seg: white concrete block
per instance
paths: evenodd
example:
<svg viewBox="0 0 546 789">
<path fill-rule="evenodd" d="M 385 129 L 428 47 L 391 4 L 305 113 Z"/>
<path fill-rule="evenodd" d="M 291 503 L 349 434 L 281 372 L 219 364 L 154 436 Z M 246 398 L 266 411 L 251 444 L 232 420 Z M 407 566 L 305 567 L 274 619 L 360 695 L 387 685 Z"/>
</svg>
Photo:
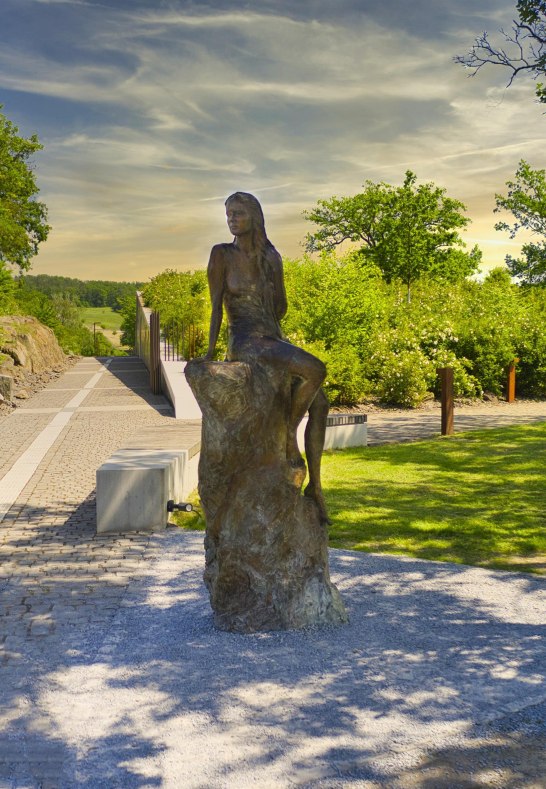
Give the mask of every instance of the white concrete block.
<svg viewBox="0 0 546 789">
<path fill-rule="evenodd" d="M 183 492 L 183 476 L 188 454 L 185 450 L 120 450 L 112 455 L 96 472 L 97 490 L 97 533 L 163 529 L 167 526 L 167 513 L 166 506 L 169 499 L 180 500 Z"/>
<path fill-rule="evenodd" d="M 324 450 L 363 446 L 367 446 L 367 423 L 356 424 L 327 426 L 325 440 Z"/>
<path fill-rule="evenodd" d="M 186 500 L 189 494 L 190 494 L 198 487 L 198 468 L 200 455 L 199 451 L 190 458 L 185 463 L 183 472 L 182 491 L 180 500 Z"/>
<path fill-rule="evenodd" d="M 161 361 L 162 379 L 164 392 L 166 393 L 175 410 L 175 419 L 191 420 L 200 419 L 202 416 L 200 408 L 186 380 L 184 373 L 186 361 Z"/>
<path fill-rule="evenodd" d="M 326 429 L 325 442 L 324 450 L 336 449 L 367 445 L 367 421 L 355 424 L 328 425 Z M 304 435 L 308 420 L 308 416 L 305 416 L 298 428 L 297 435 L 298 444 L 300 451 L 304 452 Z"/>
</svg>

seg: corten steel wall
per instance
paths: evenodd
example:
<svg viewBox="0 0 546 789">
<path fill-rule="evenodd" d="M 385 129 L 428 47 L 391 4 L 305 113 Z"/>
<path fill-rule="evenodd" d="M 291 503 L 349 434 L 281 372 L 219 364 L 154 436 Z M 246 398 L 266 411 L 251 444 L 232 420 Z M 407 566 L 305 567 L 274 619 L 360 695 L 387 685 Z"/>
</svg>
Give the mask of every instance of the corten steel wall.
<svg viewBox="0 0 546 789">
<path fill-rule="evenodd" d="M 150 373 L 150 384 L 154 394 L 160 394 L 162 390 L 161 383 L 160 354 L 160 340 L 159 313 L 152 311 L 143 304 L 141 295 L 138 291 L 135 297 L 137 301 L 135 335 L 135 352 L 144 362 Z"/>
</svg>

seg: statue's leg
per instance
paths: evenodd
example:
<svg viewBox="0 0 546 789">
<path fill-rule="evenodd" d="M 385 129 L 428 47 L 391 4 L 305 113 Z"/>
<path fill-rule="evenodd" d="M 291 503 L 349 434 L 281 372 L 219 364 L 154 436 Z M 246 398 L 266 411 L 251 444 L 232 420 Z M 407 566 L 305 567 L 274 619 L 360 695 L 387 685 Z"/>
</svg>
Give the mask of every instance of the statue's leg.
<svg viewBox="0 0 546 789">
<path fill-rule="evenodd" d="M 318 507 L 321 520 L 327 523 L 331 523 L 327 513 L 327 509 L 322 490 L 320 473 L 321 465 L 321 458 L 324 446 L 326 426 L 326 421 L 330 405 L 324 392 L 321 388 L 317 393 L 309 408 L 309 418 L 305 433 L 305 447 L 309 476 L 309 482 L 305 490 L 305 495 L 314 499 Z"/>
<path fill-rule="evenodd" d="M 292 388 L 292 397 L 287 439 L 287 461 L 298 464 L 302 462 L 297 442 L 297 428 L 308 410 L 312 408 L 326 374 L 326 368 L 320 360 L 297 347 L 293 355 L 292 364 L 288 366 L 288 370 L 294 377 L 294 382 Z M 318 464 L 320 468 L 320 456 L 324 442 L 325 424 L 321 439 L 320 428 L 315 427 L 311 432 L 312 436 L 311 444 L 318 449 Z M 306 430 L 306 450 L 309 466 L 309 455 L 307 447 L 307 433 L 309 429 L 309 424 Z M 312 451 L 313 460 L 317 453 Z M 326 400 L 325 395 L 321 396 Z M 319 398 L 320 403 L 323 398 Z"/>
<path fill-rule="evenodd" d="M 305 435 L 305 445 L 309 475 L 309 482 L 305 493 L 316 500 L 322 521 L 328 521 L 320 480 L 320 464 L 324 441 L 328 401 L 321 387 L 326 375 L 326 367 L 320 359 L 287 341 L 268 337 L 247 338 L 245 343 L 233 349 L 232 360 L 250 361 L 254 360 L 274 366 L 292 376 L 290 409 L 287 427 L 286 448 L 287 461 L 294 467 L 305 466 L 297 443 L 297 428 L 305 415 L 309 410 L 309 420 Z"/>
</svg>

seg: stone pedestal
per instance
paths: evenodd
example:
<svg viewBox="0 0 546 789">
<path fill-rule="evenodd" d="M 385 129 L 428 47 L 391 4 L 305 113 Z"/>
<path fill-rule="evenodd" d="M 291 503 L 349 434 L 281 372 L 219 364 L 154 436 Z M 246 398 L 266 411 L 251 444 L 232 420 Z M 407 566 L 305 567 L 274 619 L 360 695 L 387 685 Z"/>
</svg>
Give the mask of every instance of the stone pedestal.
<svg viewBox="0 0 546 789">
<path fill-rule="evenodd" d="M 185 374 L 203 413 L 201 453 L 199 468 L 199 491 L 206 518 L 206 564 L 204 579 L 209 591 L 216 626 L 228 631 L 249 632 L 341 624 L 348 620 L 338 591 L 329 578 L 326 528 L 320 521 L 314 501 L 301 495 L 304 469 L 291 467 L 286 461 L 286 429 L 290 398 L 290 378 L 283 373 L 265 367 L 258 363 L 228 362 L 207 362 L 195 360 L 187 364 Z"/>
</svg>

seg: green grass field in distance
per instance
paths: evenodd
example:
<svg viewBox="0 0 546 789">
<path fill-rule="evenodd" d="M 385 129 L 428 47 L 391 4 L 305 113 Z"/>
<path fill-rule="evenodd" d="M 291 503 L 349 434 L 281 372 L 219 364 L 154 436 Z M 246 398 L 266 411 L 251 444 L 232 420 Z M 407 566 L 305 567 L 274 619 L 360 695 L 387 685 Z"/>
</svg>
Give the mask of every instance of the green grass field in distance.
<svg viewBox="0 0 546 789">
<path fill-rule="evenodd" d="M 122 320 L 122 315 L 116 312 L 109 307 L 83 307 L 81 311 L 85 325 L 91 328 L 93 327 L 93 323 L 97 323 L 97 329 L 104 328 L 111 331 L 115 330 L 119 331 Z"/>
<path fill-rule="evenodd" d="M 333 524 L 330 528 L 330 546 L 368 552 L 399 554 L 425 559 L 546 574 L 546 421 L 528 426 L 479 431 L 428 441 L 341 450 L 325 453 L 323 460 L 323 485 Z"/>
</svg>

